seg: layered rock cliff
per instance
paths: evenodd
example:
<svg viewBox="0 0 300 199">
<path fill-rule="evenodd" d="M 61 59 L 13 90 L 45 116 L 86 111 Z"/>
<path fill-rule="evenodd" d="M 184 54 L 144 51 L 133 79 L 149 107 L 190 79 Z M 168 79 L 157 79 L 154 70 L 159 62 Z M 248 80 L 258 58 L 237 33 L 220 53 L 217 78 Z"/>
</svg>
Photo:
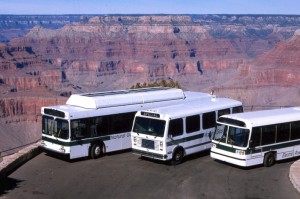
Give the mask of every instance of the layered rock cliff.
<svg viewBox="0 0 300 199">
<path fill-rule="evenodd" d="M 220 15 L 152 15 L 144 16 L 140 15 L 132 16 L 120 15 L 116 16 L 77 16 L 61 23 L 61 26 L 54 26 L 50 29 L 45 26 L 45 22 L 37 23 L 25 36 L 13 39 L 6 45 L 2 45 L 1 58 L 2 62 L 0 66 L 6 75 L 0 75 L 1 82 L 15 91 L 42 88 L 51 89 L 57 92 L 81 92 L 127 88 L 137 82 L 146 82 L 164 79 L 174 79 L 179 81 L 185 89 L 207 90 L 226 85 L 230 88 L 237 84 L 232 77 L 239 80 L 239 85 L 258 85 L 293 86 L 297 80 L 298 76 L 290 77 L 286 67 L 293 62 L 299 63 L 296 51 L 286 52 L 290 54 L 282 59 L 274 52 L 285 51 L 283 45 L 296 45 L 297 41 L 295 32 L 299 27 L 300 21 L 298 16 Z M 269 68 L 280 63 L 285 64 L 285 68 L 274 68 L 273 71 Z M 258 68 L 253 65 L 264 66 Z M 285 80 L 288 75 L 290 80 Z M 248 77 L 251 72 L 252 77 Z"/>
<path fill-rule="evenodd" d="M 300 93 L 299 82 L 300 16 L 220 15 L 117 15 L 107 16 L 87 15 L 81 16 L 0 16 L 0 34 L 5 42 L 0 45 L 0 116 L 5 123 L 23 121 L 20 117 L 36 118 L 39 114 L 41 106 L 53 105 L 63 103 L 71 93 L 76 93 L 129 88 L 138 82 L 148 82 L 172 79 L 179 82 L 184 90 L 189 90 L 209 92 L 213 89 L 218 96 L 229 97 L 240 100 L 246 105 L 275 106 L 291 106 L 300 105 L 299 97 Z"/>
</svg>

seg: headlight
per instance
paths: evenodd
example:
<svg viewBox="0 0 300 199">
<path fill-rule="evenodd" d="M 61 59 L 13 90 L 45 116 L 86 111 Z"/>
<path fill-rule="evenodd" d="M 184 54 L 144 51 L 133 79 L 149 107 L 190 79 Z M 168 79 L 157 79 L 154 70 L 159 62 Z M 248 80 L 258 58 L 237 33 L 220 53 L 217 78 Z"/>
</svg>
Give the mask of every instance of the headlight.
<svg viewBox="0 0 300 199">
<path fill-rule="evenodd" d="M 156 140 L 155 143 L 155 150 L 159 150 L 159 144 L 160 146 L 159 141 Z"/>
<path fill-rule="evenodd" d="M 137 137 L 133 137 L 133 145 L 140 147 L 141 145 L 141 138 Z"/>
<path fill-rule="evenodd" d="M 142 139 L 141 138 L 137 138 L 137 146 L 141 147 L 141 143 Z"/>
<path fill-rule="evenodd" d="M 241 150 L 236 150 L 235 153 L 241 155 L 245 155 L 245 151 Z"/>
</svg>

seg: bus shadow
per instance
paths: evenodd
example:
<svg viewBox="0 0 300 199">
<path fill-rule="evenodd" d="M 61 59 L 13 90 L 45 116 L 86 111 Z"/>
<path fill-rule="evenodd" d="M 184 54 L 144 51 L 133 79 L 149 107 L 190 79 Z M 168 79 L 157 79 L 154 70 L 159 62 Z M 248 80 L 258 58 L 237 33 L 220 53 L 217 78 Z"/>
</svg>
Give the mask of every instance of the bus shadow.
<svg viewBox="0 0 300 199">
<path fill-rule="evenodd" d="M 296 161 L 299 160 L 299 156 L 297 157 L 295 157 L 282 160 L 277 161 L 275 164 L 283 164 L 287 163 L 292 164 Z"/>
<path fill-rule="evenodd" d="M 203 151 L 193 154 L 187 156 L 183 158 L 183 160 L 181 164 L 184 164 L 185 162 L 192 161 L 196 159 L 204 157 L 209 155 L 210 154 L 210 150 L 206 150 L 204 151 Z M 177 166 L 172 164 L 171 160 L 167 161 L 163 161 L 152 158 L 141 156 L 140 155 L 139 159 L 142 160 L 151 162 L 162 165 L 173 166 Z"/>
<path fill-rule="evenodd" d="M 4 196 L 6 194 L 10 191 L 14 189 L 19 187 L 19 185 L 22 181 L 23 180 L 19 180 L 7 177 L 3 177 L 5 178 L 0 178 L 0 197 Z"/>
<path fill-rule="evenodd" d="M 71 163 L 83 161 L 88 159 L 90 159 L 86 157 L 73 159 L 69 159 L 69 157 L 64 155 L 59 154 L 52 152 L 54 153 L 50 152 L 45 152 L 44 155 L 48 157 L 60 160 Z"/>
<path fill-rule="evenodd" d="M 210 149 L 202 151 L 201 151 L 190 155 L 185 157 L 184 160 L 185 161 L 191 161 L 196 159 L 206 157 L 204 156 L 209 156 L 210 154 Z"/>
<path fill-rule="evenodd" d="M 141 156 L 140 155 L 138 159 L 142 161 L 146 161 L 151 162 L 156 164 L 165 165 L 169 165 L 170 163 L 170 161 L 163 161 L 152 158 Z"/>
<path fill-rule="evenodd" d="M 72 159 L 69 159 L 69 157 L 64 155 L 49 151 L 50 152 L 45 152 L 45 155 L 49 157 L 65 161 L 70 163 L 74 163 L 84 161 L 93 159 L 90 157 L 84 157 Z M 122 150 L 111 152 L 106 153 L 98 158 L 99 159 L 104 158 L 106 156 L 112 156 L 129 152 L 131 152 L 131 149 L 125 149 L 127 150 Z"/>
<path fill-rule="evenodd" d="M 248 171 L 246 170 L 251 170 L 259 168 L 263 168 L 266 167 L 262 164 L 246 167 L 244 167 L 236 165 L 226 162 L 220 160 L 216 160 L 216 158 L 214 161 L 220 164 L 224 164 L 224 165 L 232 167 L 238 169 L 244 170 Z M 281 160 L 276 161 L 274 165 L 273 166 L 277 165 L 276 164 L 280 165 L 281 164 L 292 164 L 296 161 L 299 160 L 299 157 L 296 157 L 292 158 Z"/>
<path fill-rule="evenodd" d="M 108 156 L 121 154 L 131 152 L 132 151 L 131 148 L 130 149 L 120 150 L 106 153 L 104 156 Z"/>
<path fill-rule="evenodd" d="M 264 167 L 261 163 L 261 165 L 257 165 L 253 166 L 245 167 L 240 166 L 226 162 L 220 160 L 214 159 L 214 160 L 216 163 L 225 165 L 231 167 L 238 169 L 245 170 L 245 171 L 254 169 Z"/>
</svg>

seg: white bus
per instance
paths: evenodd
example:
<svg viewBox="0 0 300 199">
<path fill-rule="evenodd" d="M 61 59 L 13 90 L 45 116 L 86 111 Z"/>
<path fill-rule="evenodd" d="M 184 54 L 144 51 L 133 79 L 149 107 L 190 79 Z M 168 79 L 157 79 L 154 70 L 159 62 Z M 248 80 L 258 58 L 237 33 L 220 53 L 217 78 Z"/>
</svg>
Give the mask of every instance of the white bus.
<svg viewBox="0 0 300 199">
<path fill-rule="evenodd" d="M 135 118 L 131 134 L 132 138 L 132 149 L 133 153 L 142 156 L 165 161 L 171 160 L 172 164 L 178 164 L 182 162 L 184 156 L 201 151 L 206 149 L 210 149 L 211 145 L 211 141 L 210 136 L 213 132 L 215 128 L 216 120 L 220 115 L 239 112 L 243 111 L 242 103 L 235 100 L 224 98 L 215 98 L 213 97 L 195 101 L 187 101 L 177 105 L 162 107 L 147 111 L 138 111 Z"/>
<path fill-rule="evenodd" d="M 275 161 L 293 157 L 300 155 L 300 107 L 295 108 L 287 108 L 252 112 L 248 112 L 223 116 L 218 119 L 217 123 L 217 127 L 212 139 L 211 157 L 223 161 L 244 167 L 262 164 L 268 167 L 273 165 Z"/>
<path fill-rule="evenodd" d="M 41 147 L 49 151 L 53 151 L 57 153 L 68 155 L 70 159 L 89 156 L 93 158 L 97 158 L 103 154 L 109 152 L 131 148 L 131 138 L 130 133 L 135 113 L 139 110 L 174 104 L 190 99 L 192 100 L 211 97 L 209 94 L 197 92 L 184 92 L 180 89 L 158 87 L 152 88 L 125 90 L 102 92 L 79 94 L 75 94 L 70 96 L 65 105 L 42 107 L 41 111 L 42 115 L 42 136 Z"/>
</svg>

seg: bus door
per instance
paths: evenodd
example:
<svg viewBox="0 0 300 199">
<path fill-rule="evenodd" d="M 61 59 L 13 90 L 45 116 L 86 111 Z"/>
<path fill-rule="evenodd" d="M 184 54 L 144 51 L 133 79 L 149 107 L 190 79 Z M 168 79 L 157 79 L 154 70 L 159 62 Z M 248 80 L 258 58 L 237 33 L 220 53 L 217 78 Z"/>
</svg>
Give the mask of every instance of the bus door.
<svg viewBox="0 0 300 199">
<path fill-rule="evenodd" d="M 253 129 L 252 127 L 251 137 L 249 143 L 250 152 L 251 156 L 251 159 L 259 158 L 263 156 L 262 151 L 263 151 L 263 147 L 261 147 L 261 128 L 259 127 L 254 127 Z"/>
<path fill-rule="evenodd" d="M 183 137 L 183 119 L 181 118 L 177 119 L 170 120 L 169 125 L 168 133 L 167 146 L 167 153 L 173 151 L 174 147 L 175 147 L 178 145 L 184 146 L 185 142 L 184 144 L 185 139 Z M 168 147 L 169 146 L 171 147 Z"/>
<path fill-rule="evenodd" d="M 87 139 L 91 138 L 88 130 L 88 126 L 86 120 L 76 120 L 71 122 L 71 133 L 70 152 L 70 157 L 71 159 L 74 158 L 84 157 L 89 155 L 89 150 L 90 144 Z"/>
<path fill-rule="evenodd" d="M 71 146 L 70 149 L 70 159 L 76 158 L 85 157 L 89 155 L 89 146 L 91 145 L 87 144 L 83 144 L 79 142 L 82 142 L 79 140 L 75 146 Z"/>
</svg>

